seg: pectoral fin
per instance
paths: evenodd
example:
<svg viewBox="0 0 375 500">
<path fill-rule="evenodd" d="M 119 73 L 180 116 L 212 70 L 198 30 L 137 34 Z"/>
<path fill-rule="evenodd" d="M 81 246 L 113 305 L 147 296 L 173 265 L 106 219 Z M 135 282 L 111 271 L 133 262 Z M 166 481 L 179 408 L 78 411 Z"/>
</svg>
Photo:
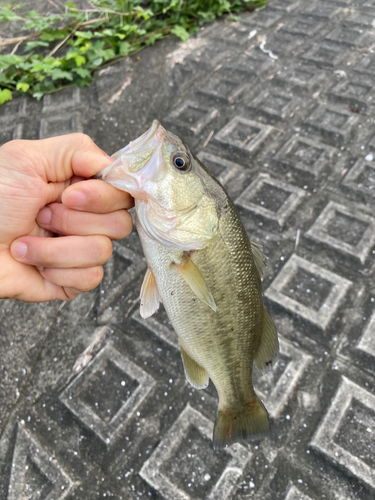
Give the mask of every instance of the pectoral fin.
<svg viewBox="0 0 375 500">
<path fill-rule="evenodd" d="M 157 310 L 161 301 L 161 298 L 159 293 L 154 275 L 150 268 L 148 268 L 145 275 L 141 289 L 140 296 L 140 314 L 143 318 L 147 318 L 153 315 Z"/>
<path fill-rule="evenodd" d="M 182 358 L 184 367 L 185 374 L 187 379 L 192 386 L 197 389 L 203 389 L 207 387 L 209 383 L 209 378 L 207 373 L 205 369 L 191 358 L 191 356 L 186 352 L 184 348 L 180 345 L 181 353 Z"/>
<path fill-rule="evenodd" d="M 265 371 L 272 366 L 272 364 L 278 353 L 279 347 L 277 333 L 275 325 L 268 311 L 264 308 L 263 324 L 263 328 L 260 345 L 259 346 L 258 351 L 255 357 L 255 362 L 259 370 Z"/>
<path fill-rule="evenodd" d="M 177 263 L 171 264 L 176 267 L 185 281 L 197 297 L 199 298 L 208 305 L 216 312 L 217 308 L 213 297 L 207 285 L 205 280 L 197 266 L 194 263 L 189 257 L 185 256 L 181 263 Z"/>
</svg>

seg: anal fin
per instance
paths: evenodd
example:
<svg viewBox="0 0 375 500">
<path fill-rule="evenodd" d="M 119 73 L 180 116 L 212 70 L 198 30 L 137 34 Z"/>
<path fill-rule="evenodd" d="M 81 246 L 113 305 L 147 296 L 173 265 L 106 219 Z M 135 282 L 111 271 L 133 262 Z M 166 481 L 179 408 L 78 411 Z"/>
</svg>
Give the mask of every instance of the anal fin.
<svg viewBox="0 0 375 500">
<path fill-rule="evenodd" d="M 181 263 L 173 263 L 172 265 L 176 267 L 185 281 L 191 289 L 196 296 L 204 302 L 216 312 L 217 308 L 213 297 L 209 289 L 205 280 L 197 266 L 194 263 L 188 256 L 184 256 Z"/>
<path fill-rule="evenodd" d="M 157 310 L 161 301 L 161 298 L 159 293 L 154 275 L 150 268 L 148 268 L 145 275 L 142 285 L 140 295 L 140 314 L 143 318 L 147 318 L 153 315 Z"/>
<path fill-rule="evenodd" d="M 184 348 L 180 345 L 181 354 L 183 362 L 185 374 L 187 379 L 192 386 L 197 389 L 203 389 L 207 387 L 209 383 L 209 377 L 205 369 L 200 365 L 186 352 Z"/>
<path fill-rule="evenodd" d="M 255 362 L 259 370 L 265 371 L 272 366 L 274 360 L 278 354 L 279 346 L 276 328 L 274 323 L 271 317 L 266 308 L 264 308 L 263 325 L 263 329 L 261 337 L 261 341 L 259 346 L 258 351 L 255 357 Z"/>
</svg>

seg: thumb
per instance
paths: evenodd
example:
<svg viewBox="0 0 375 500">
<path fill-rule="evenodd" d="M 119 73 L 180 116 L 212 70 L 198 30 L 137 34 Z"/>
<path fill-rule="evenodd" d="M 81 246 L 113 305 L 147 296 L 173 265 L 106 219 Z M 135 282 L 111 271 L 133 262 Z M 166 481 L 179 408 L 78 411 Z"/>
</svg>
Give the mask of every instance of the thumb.
<svg viewBox="0 0 375 500">
<path fill-rule="evenodd" d="M 27 141 L 32 143 L 37 150 L 44 173 L 44 177 L 47 182 L 63 182 L 75 175 L 87 178 L 91 177 L 109 165 L 114 160 L 95 144 L 89 136 L 79 133 L 75 133 L 36 141 Z"/>
</svg>

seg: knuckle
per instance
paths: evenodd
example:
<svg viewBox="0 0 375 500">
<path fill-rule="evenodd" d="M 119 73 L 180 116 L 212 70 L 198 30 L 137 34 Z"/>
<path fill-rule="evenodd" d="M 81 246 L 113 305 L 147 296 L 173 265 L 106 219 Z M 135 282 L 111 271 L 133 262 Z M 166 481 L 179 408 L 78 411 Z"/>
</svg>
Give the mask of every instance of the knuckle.
<svg viewBox="0 0 375 500">
<path fill-rule="evenodd" d="M 72 287 L 64 286 L 66 287 L 62 287 L 65 297 L 61 300 L 70 301 L 71 301 L 75 298 L 80 294 L 83 293 L 83 289 L 82 291 Z"/>
<path fill-rule="evenodd" d="M 74 232 L 74 228 L 72 226 L 71 210 L 67 209 L 63 207 L 59 207 L 59 208 L 56 215 L 57 216 L 57 220 L 56 222 L 61 232 L 66 233 L 72 233 Z"/>
<path fill-rule="evenodd" d="M 91 146 L 93 143 L 93 141 L 87 134 L 78 132 L 73 134 L 71 134 L 75 136 L 74 139 L 75 139 L 84 146 Z"/>
<path fill-rule="evenodd" d="M 104 272 L 102 266 L 96 266 L 90 270 L 90 289 L 94 288 L 99 285 L 103 278 Z"/>
<path fill-rule="evenodd" d="M 56 261 L 57 257 L 53 239 L 50 240 L 52 241 L 47 241 L 45 245 L 39 250 L 41 250 L 41 254 L 39 259 L 36 259 L 39 266 L 49 266 L 53 265 Z"/>
<path fill-rule="evenodd" d="M 79 286 L 81 293 L 84 292 L 89 291 L 97 287 L 101 281 L 103 277 L 104 273 L 102 266 L 97 266 L 90 268 L 81 270 L 80 277 Z"/>
<path fill-rule="evenodd" d="M 108 261 L 108 260 L 111 256 L 113 250 L 111 241 L 108 237 L 104 236 L 94 236 L 96 243 L 95 257 L 98 264 L 103 264 Z"/>
<path fill-rule="evenodd" d="M 131 216 L 127 211 L 123 210 L 117 214 L 117 215 L 115 219 L 115 233 L 116 237 L 113 239 L 122 239 L 126 237 L 131 233 L 132 229 L 132 220 Z"/>
</svg>

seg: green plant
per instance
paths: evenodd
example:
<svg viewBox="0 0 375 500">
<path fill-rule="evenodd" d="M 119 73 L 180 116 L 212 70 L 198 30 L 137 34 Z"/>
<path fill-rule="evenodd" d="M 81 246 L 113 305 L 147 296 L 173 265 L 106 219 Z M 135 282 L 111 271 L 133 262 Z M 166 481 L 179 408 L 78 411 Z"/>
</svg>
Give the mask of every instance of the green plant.
<svg viewBox="0 0 375 500">
<path fill-rule="evenodd" d="M 12 99 L 12 92 L 15 91 L 22 95 L 29 94 L 39 100 L 44 94 L 55 92 L 67 86 L 77 85 L 81 87 L 89 85 L 93 78 L 94 70 L 104 67 L 132 54 L 162 38 L 174 34 L 184 41 L 206 22 L 212 21 L 226 13 L 232 15 L 246 9 L 259 10 L 265 7 L 266 0 L 88 0 L 89 9 L 78 9 L 72 1 L 65 4 L 65 12 L 47 16 L 31 11 L 24 15 L 20 13 L 25 4 L 3 4 L 0 10 L 0 23 L 7 22 L 27 34 L 19 37 L 1 40 L 0 49 L 8 49 L 8 53 L 0 54 L 0 104 Z"/>
</svg>

